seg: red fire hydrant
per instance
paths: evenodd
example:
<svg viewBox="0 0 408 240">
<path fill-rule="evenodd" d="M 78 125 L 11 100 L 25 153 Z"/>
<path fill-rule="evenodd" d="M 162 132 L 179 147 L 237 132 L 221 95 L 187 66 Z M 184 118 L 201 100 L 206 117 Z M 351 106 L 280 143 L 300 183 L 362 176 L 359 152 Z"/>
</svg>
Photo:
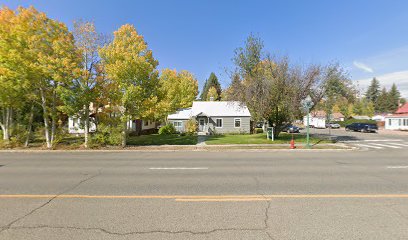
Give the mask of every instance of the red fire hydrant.
<svg viewBox="0 0 408 240">
<path fill-rule="evenodd" d="M 296 147 L 295 148 L 295 143 L 293 133 L 292 134 L 292 138 L 290 142 L 290 149 L 295 149 Z"/>
<path fill-rule="evenodd" d="M 295 148 L 295 143 L 293 139 L 290 141 L 290 149 L 295 149 L 296 147 Z"/>
</svg>

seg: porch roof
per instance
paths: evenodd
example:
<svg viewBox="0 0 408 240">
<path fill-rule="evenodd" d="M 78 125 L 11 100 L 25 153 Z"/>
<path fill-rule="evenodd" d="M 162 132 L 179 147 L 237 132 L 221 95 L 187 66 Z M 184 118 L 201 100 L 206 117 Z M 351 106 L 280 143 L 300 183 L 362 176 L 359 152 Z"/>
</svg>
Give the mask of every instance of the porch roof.
<svg viewBox="0 0 408 240">
<path fill-rule="evenodd" d="M 209 117 L 206 113 L 202 112 L 201 112 L 197 114 L 196 117 Z"/>
</svg>

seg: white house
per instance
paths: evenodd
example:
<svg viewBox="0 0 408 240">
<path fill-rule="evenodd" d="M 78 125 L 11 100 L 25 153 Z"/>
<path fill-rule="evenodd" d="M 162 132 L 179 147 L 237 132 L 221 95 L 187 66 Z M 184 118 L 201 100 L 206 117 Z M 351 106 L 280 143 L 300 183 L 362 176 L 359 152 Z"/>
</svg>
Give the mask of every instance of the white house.
<svg viewBox="0 0 408 240">
<path fill-rule="evenodd" d="M 334 112 L 336 113 L 332 113 L 330 116 L 330 120 L 333 121 L 343 121 L 345 120 L 345 116 L 342 113 L 338 112 Z"/>
<path fill-rule="evenodd" d="M 351 117 L 354 119 L 361 120 L 368 120 L 372 119 L 368 116 L 362 115 L 356 115 Z"/>
<path fill-rule="evenodd" d="M 372 118 L 371 116 L 371 120 L 374 120 L 378 122 L 384 122 L 386 117 L 387 117 L 387 114 L 376 114 L 378 115 L 374 115 Z"/>
<path fill-rule="evenodd" d="M 71 134 L 82 134 L 85 132 L 84 127 L 84 122 L 79 119 L 81 118 L 75 117 L 69 117 L 68 122 L 68 132 Z M 94 122 L 94 118 L 92 117 L 90 117 L 89 128 L 89 132 L 95 132 L 96 130 L 96 125 Z"/>
<path fill-rule="evenodd" d="M 309 125 L 310 127 L 319 128 L 326 128 L 326 112 L 322 111 L 314 111 L 316 112 L 311 112 L 309 115 Z M 303 119 L 303 125 L 306 126 L 307 126 L 307 114 Z"/>
<path fill-rule="evenodd" d="M 138 119 L 134 120 L 129 120 L 127 126 L 129 131 L 132 132 L 136 132 L 140 131 L 140 133 L 146 131 L 156 129 L 158 125 L 156 121 L 148 120 L 143 120 Z M 69 117 L 68 122 L 68 132 L 71 134 L 83 134 L 84 132 L 84 123 L 77 117 Z M 94 117 L 90 117 L 90 125 L 89 132 L 92 132 L 91 133 L 96 131 L 96 126 Z"/>
<path fill-rule="evenodd" d="M 95 113 L 105 113 L 112 117 L 117 117 L 119 112 L 121 111 L 121 107 L 118 107 L 107 105 L 103 107 L 96 108 L 92 102 L 90 105 L 90 127 L 89 132 L 96 132 Z M 132 120 L 128 120 L 127 127 L 130 132 L 136 132 L 138 135 L 144 132 L 149 132 L 149 130 L 153 130 L 157 128 L 158 124 L 156 121 L 139 119 Z M 84 122 L 80 120 L 79 116 L 70 116 L 68 119 L 68 132 L 71 134 L 84 134 Z"/>
<path fill-rule="evenodd" d="M 406 104 L 399 108 L 394 114 L 386 116 L 385 119 L 385 129 L 392 130 L 408 130 L 408 103 L 406 103 Z"/>
<path fill-rule="evenodd" d="M 229 133 L 250 133 L 250 125 L 251 115 L 247 107 L 238 102 L 232 101 L 194 101 L 191 108 L 182 109 L 173 114 L 168 115 L 168 121 L 175 126 L 176 129 L 180 132 L 185 132 L 187 121 L 193 119 L 198 122 L 199 134 Z"/>
</svg>

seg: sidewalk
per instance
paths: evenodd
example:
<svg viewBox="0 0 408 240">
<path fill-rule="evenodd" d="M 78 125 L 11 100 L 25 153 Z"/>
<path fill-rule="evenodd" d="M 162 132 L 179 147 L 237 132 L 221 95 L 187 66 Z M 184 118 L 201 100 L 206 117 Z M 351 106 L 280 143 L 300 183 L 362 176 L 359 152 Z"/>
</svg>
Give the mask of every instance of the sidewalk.
<svg viewBox="0 0 408 240">
<path fill-rule="evenodd" d="M 158 151 L 167 152 L 182 151 L 296 151 L 340 151 L 355 150 L 356 148 L 348 146 L 345 144 L 339 143 L 331 144 L 321 144 L 315 145 L 310 149 L 306 149 L 302 144 L 296 145 L 296 149 L 290 149 L 290 144 L 246 144 L 224 145 L 205 145 L 205 143 L 200 145 L 162 145 L 140 146 L 128 146 L 124 148 L 118 147 L 109 147 L 97 149 L 84 149 L 62 150 L 30 149 L 18 149 L 0 150 L 0 153 L 5 152 L 23 152 L 32 153 L 39 152 L 37 153 L 46 152 L 113 152 L 136 151 L 151 152 Z"/>
</svg>

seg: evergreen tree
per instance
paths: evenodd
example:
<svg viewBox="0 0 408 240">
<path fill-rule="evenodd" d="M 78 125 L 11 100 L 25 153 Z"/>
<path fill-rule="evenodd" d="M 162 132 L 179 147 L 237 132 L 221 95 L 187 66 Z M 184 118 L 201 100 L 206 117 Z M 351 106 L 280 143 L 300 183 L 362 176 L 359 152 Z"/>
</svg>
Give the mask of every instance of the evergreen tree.
<svg viewBox="0 0 408 240">
<path fill-rule="evenodd" d="M 203 87 L 202 93 L 201 93 L 200 97 L 203 101 L 207 100 L 207 96 L 210 89 L 213 87 L 215 88 L 217 92 L 217 96 L 218 96 L 215 100 L 219 101 L 222 91 L 221 86 L 216 75 L 213 73 L 211 73 L 209 78 L 206 81 Z"/>
<path fill-rule="evenodd" d="M 387 102 L 388 106 L 388 110 L 391 112 L 395 112 L 398 108 L 399 107 L 400 93 L 397 88 L 395 84 L 395 82 L 392 86 L 388 95 L 388 100 Z"/>
<path fill-rule="evenodd" d="M 203 88 L 200 95 L 200 98 L 203 102 L 206 98 L 206 94 L 208 91 L 208 86 L 207 88 L 208 83 L 208 79 L 207 79 L 204 84 L 203 87 Z"/>
<path fill-rule="evenodd" d="M 364 105 L 362 100 L 360 99 L 358 99 L 354 105 L 353 108 L 353 114 L 356 115 L 363 115 L 364 113 Z"/>
<path fill-rule="evenodd" d="M 381 91 L 377 101 L 376 107 L 376 111 L 381 113 L 385 113 L 388 112 L 387 104 L 388 102 L 388 93 L 385 87 L 381 90 Z"/>
<path fill-rule="evenodd" d="M 366 98 L 367 100 L 373 102 L 375 106 L 377 105 L 377 101 L 379 96 L 381 92 L 380 91 L 380 85 L 379 81 L 375 78 L 373 78 L 370 85 L 367 90 L 366 94 Z"/>
</svg>

